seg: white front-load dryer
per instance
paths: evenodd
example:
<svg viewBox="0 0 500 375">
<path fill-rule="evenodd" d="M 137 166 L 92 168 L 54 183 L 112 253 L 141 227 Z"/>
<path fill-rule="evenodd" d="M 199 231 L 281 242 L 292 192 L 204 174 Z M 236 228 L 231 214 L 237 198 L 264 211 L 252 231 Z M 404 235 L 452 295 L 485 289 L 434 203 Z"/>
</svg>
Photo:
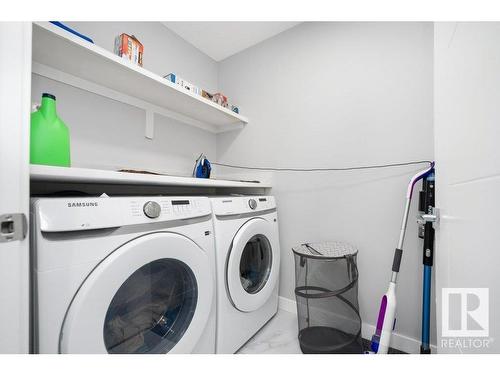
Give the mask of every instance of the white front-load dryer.
<svg viewBox="0 0 500 375">
<path fill-rule="evenodd" d="M 280 253 L 276 200 L 271 196 L 230 197 L 211 197 L 215 231 L 217 275 L 217 320 L 216 353 L 235 353 L 276 314 L 278 307 L 278 297 Z"/>
<path fill-rule="evenodd" d="M 32 338 L 34 353 L 215 353 L 215 265 L 213 228 L 209 199 L 200 197 L 117 197 L 113 198 L 56 198 L 36 199 L 32 200 L 32 218 L 33 334 Z"/>
</svg>

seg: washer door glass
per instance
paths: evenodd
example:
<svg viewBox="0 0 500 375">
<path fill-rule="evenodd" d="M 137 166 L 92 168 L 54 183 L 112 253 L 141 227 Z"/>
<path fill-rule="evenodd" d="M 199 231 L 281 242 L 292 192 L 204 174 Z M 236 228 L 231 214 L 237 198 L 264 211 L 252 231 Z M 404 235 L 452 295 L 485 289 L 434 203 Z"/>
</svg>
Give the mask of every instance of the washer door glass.
<svg viewBox="0 0 500 375">
<path fill-rule="evenodd" d="M 240 266 L 240 282 L 247 293 L 254 294 L 260 291 L 266 283 L 270 275 L 272 263 L 272 249 L 268 239 L 263 235 L 259 234 L 253 236 L 246 244 L 241 255 Z"/>
<path fill-rule="evenodd" d="M 196 308 L 198 290 L 194 274 L 186 264 L 178 260 L 172 259 L 159 259 L 142 266 L 127 279 L 118 290 L 113 298 L 106 314 L 104 326 L 104 342 L 108 353 L 126 354 L 137 353 L 167 353 L 181 338 L 191 322 Z"/>
<path fill-rule="evenodd" d="M 276 291 L 279 274 L 280 249 L 274 221 L 269 221 L 262 218 L 252 218 L 242 225 L 233 238 L 229 252 L 226 267 L 226 279 L 228 296 L 235 308 L 244 312 L 254 311 L 263 306 Z"/>
</svg>

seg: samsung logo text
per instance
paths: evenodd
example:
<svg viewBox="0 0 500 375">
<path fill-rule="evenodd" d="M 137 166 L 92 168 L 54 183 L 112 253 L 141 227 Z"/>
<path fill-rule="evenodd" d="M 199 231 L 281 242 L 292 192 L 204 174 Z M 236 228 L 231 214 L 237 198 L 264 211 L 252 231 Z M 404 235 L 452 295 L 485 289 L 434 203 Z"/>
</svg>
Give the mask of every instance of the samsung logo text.
<svg viewBox="0 0 500 375">
<path fill-rule="evenodd" d="M 67 204 L 69 208 L 84 207 L 96 207 L 98 206 L 98 202 L 71 202 Z"/>
</svg>

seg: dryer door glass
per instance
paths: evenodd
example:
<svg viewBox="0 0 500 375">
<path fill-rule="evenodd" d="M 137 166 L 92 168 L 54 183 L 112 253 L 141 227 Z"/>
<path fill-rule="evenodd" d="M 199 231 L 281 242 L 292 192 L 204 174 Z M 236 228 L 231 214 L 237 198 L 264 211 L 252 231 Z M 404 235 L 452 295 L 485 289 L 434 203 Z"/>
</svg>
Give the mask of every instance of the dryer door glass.
<svg viewBox="0 0 500 375">
<path fill-rule="evenodd" d="M 108 353 L 168 353 L 182 337 L 191 322 L 195 312 L 198 294 L 196 279 L 191 269 L 184 262 L 174 259 L 158 259 L 143 266 L 137 270 L 123 283 L 114 296 L 107 311 L 104 326 L 104 341 Z"/>
<path fill-rule="evenodd" d="M 272 249 L 269 240 L 264 236 L 260 234 L 253 236 L 246 244 L 241 255 L 240 264 L 240 282 L 247 293 L 254 294 L 260 291 L 266 283 L 270 275 L 272 263 Z"/>
</svg>

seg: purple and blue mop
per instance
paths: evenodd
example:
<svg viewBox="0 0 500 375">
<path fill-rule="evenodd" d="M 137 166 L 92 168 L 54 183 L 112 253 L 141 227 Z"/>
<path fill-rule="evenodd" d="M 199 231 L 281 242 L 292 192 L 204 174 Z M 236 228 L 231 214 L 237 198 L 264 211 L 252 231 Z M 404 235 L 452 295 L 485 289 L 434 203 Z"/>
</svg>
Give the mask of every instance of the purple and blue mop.
<svg viewBox="0 0 500 375">
<path fill-rule="evenodd" d="M 408 186 L 406 197 L 406 203 L 401 228 L 398 245 L 394 254 L 392 269 L 392 274 L 388 289 L 386 293 L 382 298 L 375 333 L 372 337 L 371 348 L 372 351 L 379 354 L 386 354 L 389 349 L 392 332 L 395 327 L 395 314 L 397 302 L 396 299 L 396 284 L 403 252 L 403 247 L 413 190 L 416 183 L 420 180 L 434 172 L 434 162 L 432 162 L 429 167 L 413 176 Z"/>
</svg>

